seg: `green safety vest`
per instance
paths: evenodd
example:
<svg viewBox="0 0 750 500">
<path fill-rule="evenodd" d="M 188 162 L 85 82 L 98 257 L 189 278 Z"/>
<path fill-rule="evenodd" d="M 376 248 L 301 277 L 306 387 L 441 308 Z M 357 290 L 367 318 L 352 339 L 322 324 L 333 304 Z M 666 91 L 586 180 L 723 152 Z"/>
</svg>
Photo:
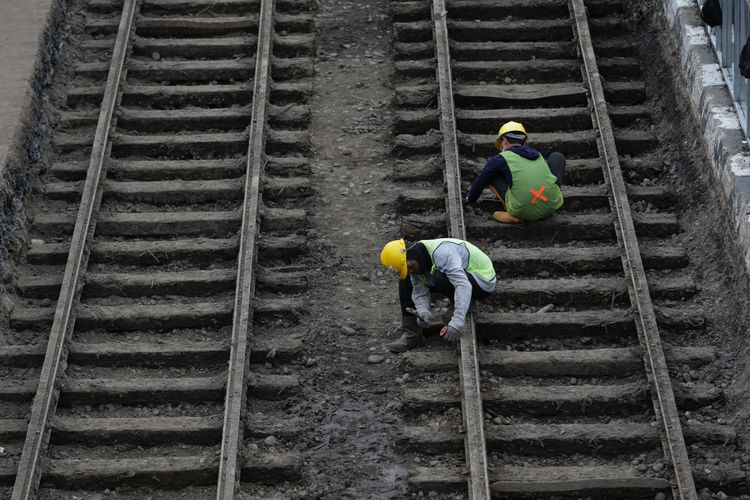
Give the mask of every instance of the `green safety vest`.
<svg viewBox="0 0 750 500">
<path fill-rule="evenodd" d="M 461 245 L 465 245 L 469 254 L 469 260 L 467 268 L 464 270 L 468 273 L 470 272 L 475 274 L 487 282 L 493 281 L 496 275 L 491 259 L 476 246 L 466 241 L 452 238 L 440 238 L 428 240 L 419 240 L 426 248 L 433 264 L 429 274 L 434 274 L 436 270 L 433 257 L 433 253 L 442 243 L 447 242 L 455 243 Z M 420 275 L 420 279 L 424 280 L 423 276 Z"/>
<path fill-rule="evenodd" d="M 529 160 L 511 151 L 502 151 L 501 156 L 506 160 L 512 175 L 512 186 L 507 192 L 505 198 L 506 210 L 511 214 L 523 220 L 537 220 L 549 216 L 562 206 L 564 200 L 560 189 L 556 182 L 557 178 L 552 174 L 547 163 L 541 155 L 535 160 Z"/>
</svg>

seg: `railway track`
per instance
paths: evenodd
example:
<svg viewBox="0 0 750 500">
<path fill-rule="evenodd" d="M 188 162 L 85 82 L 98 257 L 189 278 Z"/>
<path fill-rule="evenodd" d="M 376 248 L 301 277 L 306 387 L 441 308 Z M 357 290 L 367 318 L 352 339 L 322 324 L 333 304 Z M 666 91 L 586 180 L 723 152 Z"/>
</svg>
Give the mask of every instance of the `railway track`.
<svg viewBox="0 0 750 500">
<path fill-rule="evenodd" d="M 745 477 L 732 453 L 735 430 L 710 419 L 722 402 L 722 388 L 701 379 L 699 369 L 715 360 L 713 348 L 689 346 L 685 339 L 705 327 L 705 318 L 690 305 L 700 287 L 691 277 L 687 252 L 676 243 L 680 229 L 678 206 L 664 172 L 664 146 L 655 137 L 639 48 L 627 22 L 626 4 L 616 0 L 545 0 L 535 1 L 393 1 L 398 110 L 395 143 L 400 159 L 393 176 L 403 183 L 396 203 L 402 216 L 402 234 L 412 239 L 443 236 L 464 237 L 490 252 L 498 273 L 498 288 L 489 301 L 475 305 L 473 330 L 487 342 L 475 346 L 470 332 L 462 339 L 458 364 L 454 351 L 434 346 L 404 354 L 408 369 L 418 375 L 409 378 L 402 395 L 408 414 L 399 436 L 405 449 L 414 452 L 414 467 L 408 480 L 410 491 L 452 493 L 468 491 L 471 498 L 656 498 L 698 498 L 699 491 L 745 492 Z M 521 121 L 530 132 L 530 143 L 544 154 L 561 150 L 568 158 L 564 209 L 552 218 L 526 225 L 503 225 L 487 219 L 488 213 L 463 209 L 461 195 L 492 150 L 495 129 L 505 120 Z M 490 200 L 481 208 L 498 209 Z"/>
<path fill-rule="evenodd" d="M 0 433 L 12 463 L 0 467 L 0 483 L 16 498 L 68 498 L 116 489 L 122 497 L 144 498 L 159 490 L 160 498 L 233 498 L 238 491 L 251 496 L 283 495 L 301 476 L 301 458 L 292 445 L 301 425 L 284 411 L 299 382 L 284 364 L 300 350 L 301 339 L 284 335 L 306 312 L 300 296 L 307 287 L 306 274 L 295 262 L 306 253 L 304 201 L 312 192 L 307 156 L 314 43 L 312 14 L 316 2 L 301 0 L 87 0 L 83 27 L 72 42 L 76 49 L 70 82 L 53 141 L 53 160 L 33 196 L 34 213 L 30 219 L 30 244 L 19 260 L 9 337 L 17 342 L 0 348 L 4 382 L 0 387 Z"/>
</svg>

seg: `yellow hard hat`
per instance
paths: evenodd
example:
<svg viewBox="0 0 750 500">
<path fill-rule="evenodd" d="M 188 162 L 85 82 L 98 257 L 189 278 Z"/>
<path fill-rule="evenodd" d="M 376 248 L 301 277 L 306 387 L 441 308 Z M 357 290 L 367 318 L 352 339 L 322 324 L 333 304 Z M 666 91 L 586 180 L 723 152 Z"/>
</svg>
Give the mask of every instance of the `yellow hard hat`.
<svg viewBox="0 0 750 500">
<path fill-rule="evenodd" d="M 528 135 L 524 127 L 521 123 L 513 121 L 509 121 L 502 125 L 499 130 L 496 141 L 496 146 L 499 150 L 499 143 L 501 138 L 509 133 L 512 138 L 523 139 L 524 143 L 528 138 Z"/>
<path fill-rule="evenodd" d="M 383 248 L 381 255 L 381 262 L 383 266 L 392 268 L 399 272 L 401 279 L 406 279 L 408 274 L 406 254 L 406 247 L 404 239 L 389 241 Z"/>
</svg>

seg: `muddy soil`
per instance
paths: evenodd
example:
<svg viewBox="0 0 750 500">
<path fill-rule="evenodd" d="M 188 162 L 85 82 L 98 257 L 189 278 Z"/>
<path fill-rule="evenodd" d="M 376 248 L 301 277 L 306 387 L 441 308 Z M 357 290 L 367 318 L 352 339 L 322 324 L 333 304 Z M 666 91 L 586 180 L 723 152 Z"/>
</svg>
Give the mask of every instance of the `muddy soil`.
<svg viewBox="0 0 750 500">
<path fill-rule="evenodd" d="M 400 387 L 396 381 L 400 371 L 393 368 L 398 359 L 383 348 L 400 319 L 397 303 L 397 280 L 380 269 L 379 252 L 386 241 L 398 236 L 395 221 L 389 218 L 388 203 L 396 197 L 388 177 L 393 168 L 390 107 L 392 99 L 390 49 L 391 38 L 388 0 L 362 3 L 355 0 L 322 0 L 317 17 L 318 43 L 311 128 L 313 180 L 317 193 L 309 236 L 316 246 L 312 258 L 306 348 L 302 363 L 308 365 L 301 374 L 304 398 L 296 410 L 307 423 L 308 432 L 303 435 L 306 473 L 309 483 L 307 495 L 312 498 L 393 498 L 405 495 L 406 466 L 394 448 L 395 426 L 399 423 Z"/>
</svg>

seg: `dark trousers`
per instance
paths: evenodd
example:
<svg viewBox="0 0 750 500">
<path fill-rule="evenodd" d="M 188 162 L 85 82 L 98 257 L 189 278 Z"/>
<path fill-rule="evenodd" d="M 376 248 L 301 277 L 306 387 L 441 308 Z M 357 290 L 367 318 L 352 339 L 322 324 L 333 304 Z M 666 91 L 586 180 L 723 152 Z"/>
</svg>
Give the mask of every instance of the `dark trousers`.
<svg viewBox="0 0 750 500">
<path fill-rule="evenodd" d="M 556 176 L 557 179 L 556 184 L 561 187 L 564 183 L 564 179 L 566 162 L 564 155 L 558 152 L 552 152 L 546 160 L 552 174 Z M 508 189 L 508 186 L 501 174 L 494 177 L 491 188 L 495 195 L 503 201 Z"/>
<path fill-rule="evenodd" d="M 455 289 L 446 276 L 441 271 L 437 271 L 434 275 L 434 284 L 429 287 L 431 292 L 438 293 L 448 298 L 453 302 Z M 403 315 L 407 315 L 406 308 L 415 309 L 415 305 L 412 299 L 413 286 L 409 276 L 405 280 L 400 280 L 399 287 L 399 295 L 400 303 Z M 472 300 L 483 299 L 491 294 L 482 289 L 477 283 L 473 275 L 466 273 L 472 288 Z"/>
</svg>

